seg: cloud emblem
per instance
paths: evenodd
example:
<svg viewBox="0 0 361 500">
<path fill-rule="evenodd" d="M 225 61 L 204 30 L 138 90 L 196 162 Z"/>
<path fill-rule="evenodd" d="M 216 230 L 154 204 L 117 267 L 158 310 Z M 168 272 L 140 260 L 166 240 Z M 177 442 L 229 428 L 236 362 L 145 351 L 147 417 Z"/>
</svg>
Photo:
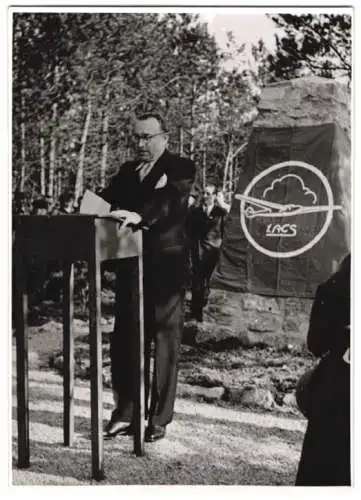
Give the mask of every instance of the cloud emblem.
<svg viewBox="0 0 361 500">
<path fill-rule="evenodd" d="M 265 197 L 268 196 L 284 182 L 289 182 L 289 178 L 290 179 L 299 185 L 295 190 L 297 189 L 304 197 L 308 197 L 308 201 L 311 199 L 313 205 L 317 204 L 317 197 L 315 193 L 310 189 L 306 186 L 302 178 L 297 175 L 293 174 L 288 174 L 274 180 L 271 185 L 263 191 L 263 198 L 267 198 Z"/>
</svg>

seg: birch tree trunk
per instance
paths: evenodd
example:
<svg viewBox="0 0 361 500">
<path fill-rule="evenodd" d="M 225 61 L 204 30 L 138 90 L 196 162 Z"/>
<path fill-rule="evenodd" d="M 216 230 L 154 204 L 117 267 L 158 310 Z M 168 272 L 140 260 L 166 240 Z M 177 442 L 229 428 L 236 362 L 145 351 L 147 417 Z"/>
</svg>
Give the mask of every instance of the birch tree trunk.
<svg viewBox="0 0 361 500">
<path fill-rule="evenodd" d="M 227 180 L 230 162 L 232 157 L 233 143 L 231 139 L 229 146 L 226 161 L 224 171 L 222 186 L 222 190 L 225 191 L 227 190 Z"/>
<path fill-rule="evenodd" d="M 242 152 L 243 152 L 246 147 L 248 143 L 246 142 L 244 143 L 236 149 L 234 153 L 233 152 L 233 145 L 232 141 L 231 141 L 227 155 L 225 167 L 223 179 L 223 190 L 227 190 L 227 177 L 229 177 L 232 181 L 232 188 L 233 186 L 233 181 L 234 174 L 233 163 L 236 157 Z M 232 171 L 230 175 L 229 176 L 229 171 L 231 163 L 232 163 Z"/>
<path fill-rule="evenodd" d="M 25 144 L 26 136 L 25 113 L 25 100 L 23 92 L 21 92 L 21 100 L 20 123 L 21 142 L 20 151 L 20 171 L 19 188 L 20 192 L 24 191 L 25 180 L 26 160 L 26 153 Z"/>
<path fill-rule="evenodd" d="M 46 168 L 45 163 L 45 155 L 44 134 L 44 123 L 42 119 L 40 121 L 40 192 L 42 196 L 45 196 L 46 192 L 45 171 Z"/>
<path fill-rule="evenodd" d="M 192 87 L 191 108 L 191 112 L 190 121 L 191 125 L 190 130 L 190 152 L 189 156 L 192 161 L 194 159 L 195 143 L 194 139 L 195 133 L 195 102 L 196 88 L 196 84 L 194 83 Z"/>
<path fill-rule="evenodd" d="M 103 111 L 102 128 L 102 152 L 101 157 L 100 180 L 100 184 L 101 188 L 105 188 L 105 180 L 107 164 L 108 146 L 108 139 L 109 117 L 109 105 L 110 91 L 109 78 L 106 85 L 105 106 Z"/>
<path fill-rule="evenodd" d="M 55 101 L 52 105 L 52 130 L 50 142 L 49 167 L 48 190 L 48 195 L 53 201 L 54 193 L 54 178 L 56 159 L 56 143 L 57 121 L 57 115 L 58 105 Z M 57 65 L 54 68 L 54 86 L 57 87 L 59 80 L 59 69 Z"/>
<path fill-rule="evenodd" d="M 79 199 L 83 192 L 84 171 L 85 153 L 86 145 L 91 118 L 92 110 L 91 96 L 89 94 L 88 99 L 87 108 L 87 112 L 85 120 L 84 125 L 81 142 L 81 146 L 79 156 L 78 170 L 77 171 L 75 185 L 75 200 Z"/>
<path fill-rule="evenodd" d="M 182 156 L 184 151 L 184 133 L 183 128 L 181 125 L 179 128 L 179 155 Z"/>
<path fill-rule="evenodd" d="M 232 157 L 233 159 L 237 157 L 241 152 L 243 152 L 246 147 L 248 143 L 249 142 L 246 142 L 244 143 L 240 146 L 237 148 Z"/>
<path fill-rule="evenodd" d="M 206 171 L 207 157 L 207 153 L 205 145 L 204 144 L 202 159 L 202 177 L 201 175 L 202 181 L 202 189 L 205 190 L 206 182 Z"/>
<path fill-rule="evenodd" d="M 207 125 L 204 126 L 203 139 L 203 145 L 202 164 L 202 173 L 201 177 L 202 181 L 202 187 L 204 191 L 205 189 L 206 184 L 207 158 L 207 150 L 206 146 L 207 138 Z"/>
<path fill-rule="evenodd" d="M 62 192 L 62 180 L 63 174 L 62 169 L 60 169 L 57 174 L 57 198 L 58 200 Z"/>
<path fill-rule="evenodd" d="M 205 121 L 203 133 L 203 145 L 202 166 L 202 184 L 203 190 L 205 190 L 207 173 L 207 148 L 208 126 L 208 86 L 207 86 L 205 94 Z"/>
<path fill-rule="evenodd" d="M 228 188 L 226 192 L 227 197 L 226 201 L 229 202 L 232 196 L 233 190 L 233 181 L 234 161 L 234 157 L 233 155 L 231 161 L 230 159 L 229 172 L 229 179 Z"/>
</svg>

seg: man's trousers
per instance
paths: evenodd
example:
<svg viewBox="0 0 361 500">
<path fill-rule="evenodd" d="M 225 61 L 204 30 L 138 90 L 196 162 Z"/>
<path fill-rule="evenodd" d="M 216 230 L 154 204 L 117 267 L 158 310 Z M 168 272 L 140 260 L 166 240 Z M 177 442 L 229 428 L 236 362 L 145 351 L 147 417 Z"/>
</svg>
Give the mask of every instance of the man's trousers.
<svg viewBox="0 0 361 500">
<path fill-rule="evenodd" d="M 186 251 L 177 249 L 158 256 L 144 257 L 144 314 L 145 336 L 145 381 L 146 413 L 151 424 L 156 425 L 166 425 L 172 421 L 176 391 L 177 373 L 184 318 L 184 303 L 186 272 Z M 117 271 L 115 325 L 110 347 L 113 390 L 115 394 L 118 418 L 125 421 L 132 421 L 135 381 L 135 343 L 137 315 L 136 311 L 137 275 L 135 266 L 136 260 L 128 259 L 120 262 Z M 151 366 L 151 354 L 154 345 L 154 367 L 152 381 L 150 376 Z M 150 405 L 147 404 L 151 391 Z"/>
<path fill-rule="evenodd" d="M 208 249 L 198 248 L 193 248 L 191 257 L 192 263 L 192 289 L 191 312 L 191 316 L 198 321 L 203 321 L 203 309 L 208 300 L 210 280 L 215 267 L 219 259 L 220 249 L 212 247 Z"/>
</svg>

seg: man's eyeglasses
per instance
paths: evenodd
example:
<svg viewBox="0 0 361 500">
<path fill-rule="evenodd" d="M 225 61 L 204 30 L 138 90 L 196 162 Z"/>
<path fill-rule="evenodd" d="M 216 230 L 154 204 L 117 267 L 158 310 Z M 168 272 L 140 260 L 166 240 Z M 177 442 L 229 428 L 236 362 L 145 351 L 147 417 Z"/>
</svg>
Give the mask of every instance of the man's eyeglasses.
<svg viewBox="0 0 361 500">
<path fill-rule="evenodd" d="M 135 142 L 139 142 L 142 141 L 146 143 L 148 142 L 155 137 L 164 134 L 164 132 L 160 132 L 150 135 L 133 135 L 132 138 Z"/>
</svg>

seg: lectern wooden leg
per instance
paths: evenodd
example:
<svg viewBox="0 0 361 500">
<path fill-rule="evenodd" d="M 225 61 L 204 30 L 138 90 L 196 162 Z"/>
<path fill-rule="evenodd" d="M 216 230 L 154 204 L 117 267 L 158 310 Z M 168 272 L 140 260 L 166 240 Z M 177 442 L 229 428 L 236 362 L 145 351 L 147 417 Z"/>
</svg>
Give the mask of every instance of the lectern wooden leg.
<svg viewBox="0 0 361 500">
<path fill-rule="evenodd" d="M 90 326 L 90 365 L 91 387 L 91 424 L 92 458 L 92 478 L 100 482 L 104 477 L 103 448 L 103 413 L 102 409 L 103 401 L 102 378 L 102 341 L 100 325 L 101 309 L 101 281 L 99 251 L 96 244 L 94 255 L 90 260 L 88 269 L 89 279 L 89 304 Z"/>
<path fill-rule="evenodd" d="M 73 300 L 74 278 L 74 266 L 70 261 L 63 264 L 63 342 L 64 364 L 63 392 L 64 410 L 63 426 L 64 442 L 64 446 L 72 446 L 74 439 L 74 347 L 73 324 Z"/>
<path fill-rule="evenodd" d="M 15 304 L 16 348 L 17 386 L 17 415 L 18 437 L 18 466 L 21 468 L 26 468 L 30 466 L 29 416 L 28 374 L 28 346 L 27 323 L 27 313 L 28 299 L 26 290 L 24 266 L 22 258 L 18 250 L 16 251 L 15 264 L 15 276 L 16 282 Z"/>
<path fill-rule="evenodd" d="M 142 456 L 144 453 L 144 429 L 145 407 L 144 371 L 144 303 L 143 280 L 143 263 L 142 256 L 138 256 L 138 269 L 137 278 L 138 282 L 134 284 L 137 292 L 136 295 L 137 299 L 138 333 L 136 340 L 136 400 L 134 406 L 135 429 L 134 440 L 134 451 L 137 456 Z"/>
</svg>

